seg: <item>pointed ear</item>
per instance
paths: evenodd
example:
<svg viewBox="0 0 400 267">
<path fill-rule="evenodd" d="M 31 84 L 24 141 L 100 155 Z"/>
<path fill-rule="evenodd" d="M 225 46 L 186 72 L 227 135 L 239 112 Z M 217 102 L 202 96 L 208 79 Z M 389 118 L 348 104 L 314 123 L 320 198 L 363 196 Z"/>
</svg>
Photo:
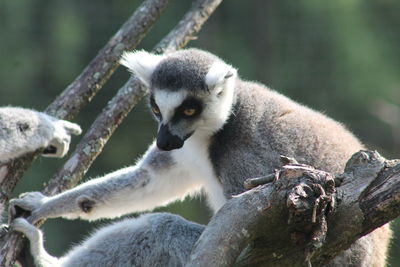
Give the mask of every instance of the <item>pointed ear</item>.
<svg viewBox="0 0 400 267">
<path fill-rule="evenodd" d="M 149 87 L 151 80 L 151 76 L 157 66 L 161 60 L 166 57 L 163 55 L 158 55 L 147 52 L 143 50 L 139 50 L 141 51 L 125 52 L 124 53 L 121 58 L 120 63 L 126 67 L 143 82 L 145 86 Z"/>
<path fill-rule="evenodd" d="M 219 62 L 217 61 L 212 64 L 205 78 L 205 81 L 209 89 L 213 89 L 217 87 L 222 86 L 227 80 L 234 79 L 237 75 L 237 70 L 235 69 L 231 66 L 223 62 Z"/>
</svg>

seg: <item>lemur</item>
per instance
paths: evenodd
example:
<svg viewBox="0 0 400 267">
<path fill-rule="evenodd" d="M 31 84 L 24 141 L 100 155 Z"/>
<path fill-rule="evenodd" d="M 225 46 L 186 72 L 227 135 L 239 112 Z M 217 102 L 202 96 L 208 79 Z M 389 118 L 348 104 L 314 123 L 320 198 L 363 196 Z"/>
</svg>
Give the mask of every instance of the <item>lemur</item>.
<svg viewBox="0 0 400 267">
<path fill-rule="evenodd" d="M 121 62 L 150 89 L 149 103 L 153 114 L 159 125 L 157 138 L 144 155 L 136 164 L 83 183 L 75 188 L 54 196 L 46 196 L 38 192 L 27 193 L 12 201 L 10 210 L 15 212 L 15 206 L 31 212 L 27 220 L 18 217 L 12 226 L 30 239 L 32 251 L 39 266 L 183 266 L 188 259 L 191 249 L 204 228 L 171 214 L 151 214 L 135 219 L 127 219 L 99 230 L 85 242 L 60 259 L 48 255 L 42 246 L 41 232 L 31 224 L 43 218 L 63 217 L 70 219 L 79 218 L 89 220 L 118 217 L 129 213 L 146 211 L 186 197 L 201 190 L 205 191 L 210 208 L 215 212 L 230 198 L 245 191 L 243 183 L 246 178 L 263 176 L 271 173 L 280 166 L 280 155 L 292 157 L 298 161 L 335 174 L 343 172 L 347 160 L 354 153 L 364 148 L 360 141 L 341 124 L 316 111 L 299 104 L 261 84 L 242 80 L 238 77 L 237 70 L 213 54 L 196 49 L 188 49 L 162 55 L 152 54 L 144 51 L 126 52 Z M 384 266 L 390 234 L 388 226 L 383 227 L 360 239 L 348 249 L 335 257 L 328 266 Z"/>
</svg>

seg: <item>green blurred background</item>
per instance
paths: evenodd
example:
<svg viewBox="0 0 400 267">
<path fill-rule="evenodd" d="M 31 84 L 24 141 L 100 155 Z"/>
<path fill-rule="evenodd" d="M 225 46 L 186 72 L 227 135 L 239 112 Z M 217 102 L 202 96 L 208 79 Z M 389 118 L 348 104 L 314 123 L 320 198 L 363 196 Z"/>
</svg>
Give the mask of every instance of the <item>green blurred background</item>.
<svg viewBox="0 0 400 267">
<path fill-rule="evenodd" d="M 284 1 L 274 0 L 232 1 L 224 1 L 203 28 L 197 39 L 189 45 L 211 51 L 238 68 L 241 76 L 246 79 L 259 81 L 306 105 L 310 106 L 344 123 L 371 149 L 376 149 L 388 158 L 400 158 L 400 2 L 393 0 Z M 15 105 L 42 110 L 74 79 L 142 1 L 104 0 L 14 0 L 0 2 L 0 105 Z M 156 125 L 149 115 L 145 103 L 140 103 L 119 128 L 85 177 L 95 177 L 131 164 L 144 152 L 155 135 Z M 74 220 L 52 219 L 43 226 L 48 252 L 58 256 L 78 242 L 95 227 L 99 227 L 108 221 L 90 223 Z M 91 123 L 108 101 L 130 76 L 121 67 L 98 95 L 81 113 L 76 120 L 85 130 Z M 43 185 L 66 160 L 40 158 L 25 176 L 16 193 L 41 190 Z M 189 0 L 176 0 L 139 47 L 149 50 L 173 27 L 191 4 Z M 205 224 L 210 216 L 203 197 L 199 196 L 183 203 L 177 203 L 161 209 L 178 213 L 187 218 Z M 395 236 L 390 253 L 390 266 L 400 266 L 400 240 Z M 400 233 L 400 223 L 395 221 L 392 228 Z"/>
</svg>

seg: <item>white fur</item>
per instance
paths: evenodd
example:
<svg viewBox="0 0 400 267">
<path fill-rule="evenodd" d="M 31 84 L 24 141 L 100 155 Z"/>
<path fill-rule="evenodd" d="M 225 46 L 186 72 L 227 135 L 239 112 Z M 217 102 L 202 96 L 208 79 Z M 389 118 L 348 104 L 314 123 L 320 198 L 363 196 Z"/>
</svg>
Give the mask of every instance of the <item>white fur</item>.
<svg viewBox="0 0 400 267">
<path fill-rule="evenodd" d="M 121 201 L 121 204 L 130 203 L 131 209 L 136 211 L 151 210 L 161 205 L 162 206 L 177 200 L 182 200 L 187 196 L 192 193 L 200 191 L 201 185 L 198 181 L 194 179 L 188 169 L 183 165 L 177 164 L 161 170 L 155 170 L 148 166 L 146 162 L 146 158 L 144 157 L 143 167 L 148 170 L 151 176 L 150 182 L 141 190 L 136 190 L 137 194 L 134 194 L 126 189 L 126 194 L 122 192 L 123 197 L 118 195 L 115 197 L 122 198 L 109 201 L 114 204 L 117 201 Z M 158 150 L 154 143 L 151 149 Z M 129 212 L 125 211 L 121 214 L 126 214 Z M 111 209 L 116 208 L 112 204 Z"/>
<path fill-rule="evenodd" d="M 199 192 L 202 188 L 201 181 L 193 178 L 192 171 L 184 164 L 177 164 L 169 165 L 162 169 L 158 170 L 154 170 L 149 164 L 148 160 L 158 149 L 154 142 L 140 161 L 134 166 L 129 167 L 110 173 L 103 177 L 91 180 L 75 188 L 70 190 L 83 197 L 86 195 L 80 192 L 89 191 L 101 184 L 107 185 L 107 188 L 111 191 L 108 197 L 103 200 L 101 205 L 96 207 L 91 212 L 86 213 L 79 209 L 71 212 L 63 212 L 62 217 L 71 219 L 80 217 L 89 220 L 95 220 L 101 218 L 112 218 L 121 216 L 129 213 L 150 210 L 163 205 L 166 205 L 174 201 L 183 199 L 191 193 Z M 118 184 L 125 183 L 130 180 L 134 183 L 136 179 L 140 181 L 141 177 L 133 178 L 139 175 L 142 170 L 146 170 L 151 177 L 144 187 L 133 187 L 127 186 L 119 189 Z M 51 203 L 67 197 L 61 194 L 56 196 L 48 198 L 47 203 Z M 73 192 L 71 198 L 75 197 Z M 115 189 L 111 188 L 115 185 Z M 67 192 L 66 194 L 72 194 Z"/>
<path fill-rule="evenodd" d="M 176 107 L 177 107 L 183 102 L 187 95 L 187 92 L 185 91 L 174 92 L 162 90 L 155 90 L 154 95 L 154 97 L 155 101 L 159 108 L 161 112 L 164 124 L 165 123 L 166 123 L 171 119 L 174 114 L 174 111 Z"/>
<path fill-rule="evenodd" d="M 227 201 L 223 192 L 222 186 L 215 174 L 211 163 L 208 154 L 209 140 L 208 136 L 202 135 L 201 132 L 196 132 L 193 136 L 186 140 L 184 146 L 180 149 L 172 151 L 172 155 L 175 159 L 178 162 L 187 169 L 191 177 L 199 182 L 207 195 L 208 202 L 214 213 L 218 211 L 221 206 Z"/>
<path fill-rule="evenodd" d="M 208 146 L 209 138 L 203 135 L 200 132 L 195 134 L 187 140 L 182 148 L 170 152 L 174 161 L 180 164 L 169 164 L 165 168 L 157 169 L 152 168 L 149 159 L 153 157 L 152 153 L 158 153 L 158 148 L 153 143 L 143 157 L 135 166 L 124 168 L 109 174 L 103 177 L 91 180 L 67 192 L 46 199 L 46 205 L 53 206 L 60 202 L 75 202 L 77 198 L 86 196 L 86 192 L 91 192 L 93 188 L 105 186 L 109 192 L 107 197 L 102 197 L 101 205 L 96 206 L 91 212 L 85 213 L 80 209 L 75 208 L 70 211 L 66 210 L 60 211 L 62 213 L 53 215 L 60 216 L 70 219 L 79 217 L 84 219 L 91 220 L 102 218 L 113 218 L 129 213 L 150 210 L 177 200 L 183 200 L 186 196 L 200 192 L 201 188 L 206 191 L 210 206 L 215 213 L 226 201 L 222 187 L 215 174 L 208 156 Z M 149 176 L 149 180 L 144 186 L 132 187 L 131 182 L 135 183 L 136 179 L 140 184 L 141 180 L 140 174 L 143 170 L 147 171 Z M 25 196 L 26 199 L 34 193 L 30 193 Z M 120 187 L 121 184 L 127 184 L 127 181 L 129 185 Z M 52 209 L 51 213 L 56 212 Z"/>
<path fill-rule="evenodd" d="M 142 81 L 145 86 L 149 87 L 151 80 L 151 76 L 155 69 L 162 59 L 166 57 L 163 55 L 157 55 L 141 50 L 140 51 L 126 52 L 121 57 L 120 63 L 126 67 L 135 75 Z"/>
<path fill-rule="evenodd" d="M 211 97 L 208 101 L 206 108 L 203 112 L 202 119 L 202 123 L 198 125 L 198 130 L 210 135 L 222 128 L 222 127 L 226 122 L 231 112 L 234 95 L 235 80 L 237 75 L 235 70 L 232 76 L 224 80 L 223 84 L 219 84 L 219 90 L 212 91 Z"/>
<path fill-rule="evenodd" d="M 217 61 L 213 63 L 205 77 L 205 81 L 208 87 L 210 88 L 214 88 L 220 86 L 224 84 L 225 80 L 230 78 L 233 76 L 236 76 L 237 71 L 231 66 L 223 62 Z M 227 74 L 232 75 L 231 77 L 227 77 Z"/>
<path fill-rule="evenodd" d="M 17 218 L 12 222 L 11 227 L 15 230 L 21 232 L 26 235 L 30 242 L 30 248 L 31 252 L 34 257 L 35 262 L 37 266 L 46 267 L 59 267 L 60 263 L 57 258 L 52 256 L 47 253 L 43 246 L 43 234 L 39 229 L 32 225 L 28 223 L 28 221 L 23 218 Z"/>
</svg>

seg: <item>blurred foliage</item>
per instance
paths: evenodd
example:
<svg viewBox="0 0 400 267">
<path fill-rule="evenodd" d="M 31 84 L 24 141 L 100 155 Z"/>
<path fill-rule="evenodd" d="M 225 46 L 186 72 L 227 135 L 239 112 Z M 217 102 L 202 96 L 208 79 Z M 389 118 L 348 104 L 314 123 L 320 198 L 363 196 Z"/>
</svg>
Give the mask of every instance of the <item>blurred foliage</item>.
<svg viewBox="0 0 400 267">
<path fill-rule="evenodd" d="M 213 52 L 239 68 L 239 73 L 243 78 L 262 82 L 277 90 L 342 122 L 354 132 L 368 147 L 376 149 L 388 158 L 400 158 L 400 15 L 400 2 L 393 0 L 380 0 L 298 1 L 255 0 L 251 1 L 225 1 L 207 23 L 196 40 L 191 45 Z M 42 110 L 75 78 L 140 3 L 139 1 L 75 0 L 15 0 L 0 2 L 0 105 L 16 105 Z M 90 170 L 87 177 L 95 177 L 133 163 L 144 151 L 155 135 L 156 124 L 151 120 L 144 100 L 129 116 L 117 131 Z M 44 226 L 47 248 L 52 254 L 60 255 L 88 233 L 89 229 L 104 222 L 92 223 L 57 219 L 48 221 Z M 128 78 L 128 72 L 119 69 L 98 95 L 81 113 L 76 121 L 86 130 L 108 101 Z M 190 0 L 176 0 L 139 47 L 149 50 L 174 26 L 190 5 Z M 38 190 L 66 160 L 39 159 L 25 176 L 16 193 Z M 198 196 L 193 200 L 174 204 L 162 209 L 177 213 L 189 219 L 204 223 L 210 218 L 210 212 L 205 207 L 204 197 Z M 391 266 L 400 266 L 400 241 L 397 236 L 393 243 L 390 258 Z M 392 227 L 400 233 L 400 222 L 394 222 Z"/>
</svg>

